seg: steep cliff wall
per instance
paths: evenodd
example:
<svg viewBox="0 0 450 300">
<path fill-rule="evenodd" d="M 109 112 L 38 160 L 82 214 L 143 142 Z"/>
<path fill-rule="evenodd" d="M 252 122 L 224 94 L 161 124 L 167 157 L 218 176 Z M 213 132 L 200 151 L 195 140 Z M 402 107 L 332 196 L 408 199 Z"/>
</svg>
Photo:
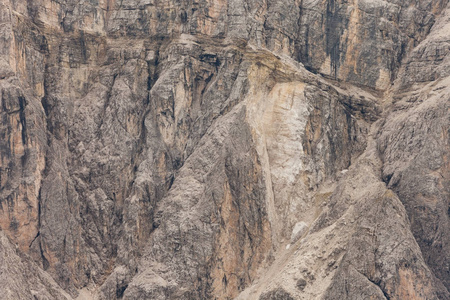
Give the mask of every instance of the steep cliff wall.
<svg viewBox="0 0 450 300">
<path fill-rule="evenodd" d="M 135 0 L 61 1 L 45 0 L 0 0 L 0 233 L 1 299 L 165 299 L 450 299 L 449 185 L 450 5 L 446 0 L 401 1 L 276 0 L 182 1 Z"/>
</svg>

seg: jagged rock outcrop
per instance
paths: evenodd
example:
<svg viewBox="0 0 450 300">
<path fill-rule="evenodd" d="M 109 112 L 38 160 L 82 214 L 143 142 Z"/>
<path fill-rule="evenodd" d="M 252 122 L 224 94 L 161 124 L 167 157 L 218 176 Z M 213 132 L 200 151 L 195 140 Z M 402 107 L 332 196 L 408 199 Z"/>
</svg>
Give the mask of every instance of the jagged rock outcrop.
<svg viewBox="0 0 450 300">
<path fill-rule="evenodd" d="M 317 1 L 295 0 L 164 1 L 146 0 L 53 1 L 0 0 L 0 225 L 0 299 L 185 299 L 450 299 L 449 161 L 450 31 L 450 3 L 445 0 L 402 1 L 336 0 Z M 302 231 L 291 232 L 302 223 Z"/>
<path fill-rule="evenodd" d="M 54 280 L 37 265 L 30 261 L 30 258 L 22 253 L 12 245 L 4 233 L 0 231 L 0 275 L 2 292 L 1 299 L 67 299 L 71 296 L 63 291 Z"/>
</svg>

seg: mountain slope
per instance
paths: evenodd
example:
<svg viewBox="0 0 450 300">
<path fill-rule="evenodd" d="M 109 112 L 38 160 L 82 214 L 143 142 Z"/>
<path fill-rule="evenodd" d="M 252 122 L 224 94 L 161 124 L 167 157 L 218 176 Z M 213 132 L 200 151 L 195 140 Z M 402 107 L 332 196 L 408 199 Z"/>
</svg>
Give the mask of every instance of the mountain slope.
<svg viewBox="0 0 450 300">
<path fill-rule="evenodd" d="M 146 0 L 52 1 L 0 0 L 1 17 L 0 59 L 1 115 L 0 136 L 0 219 L 2 255 L 7 276 L 0 298 L 27 299 L 32 297 L 106 299 L 367 299 L 450 299 L 449 171 L 450 5 L 446 0 L 402 1 L 315 1 L 297 0 L 163 1 Z M 34 270 L 23 278 L 26 268 Z M 27 280 L 33 287 L 22 288 Z"/>
</svg>

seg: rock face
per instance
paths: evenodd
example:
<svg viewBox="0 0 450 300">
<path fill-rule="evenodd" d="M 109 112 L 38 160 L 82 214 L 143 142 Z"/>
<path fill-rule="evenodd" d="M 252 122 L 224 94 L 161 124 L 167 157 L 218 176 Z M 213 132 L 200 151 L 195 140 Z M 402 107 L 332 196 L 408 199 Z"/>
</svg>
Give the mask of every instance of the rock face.
<svg viewBox="0 0 450 300">
<path fill-rule="evenodd" d="M 246 0 L 210 1 L 100 0 L 96 1 L 0 0 L 0 283 L 0 299 L 226 299 L 450 299 L 450 40 L 450 3 L 445 0 L 398 1 L 392 0 Z"/>
</svg>

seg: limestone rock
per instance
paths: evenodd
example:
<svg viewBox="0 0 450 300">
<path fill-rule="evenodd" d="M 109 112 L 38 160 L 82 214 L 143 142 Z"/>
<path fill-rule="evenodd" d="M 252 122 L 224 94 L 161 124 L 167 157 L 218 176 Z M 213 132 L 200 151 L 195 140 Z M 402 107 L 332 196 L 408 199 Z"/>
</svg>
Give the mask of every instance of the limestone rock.
<svg viewBox="0 0 450 300">
<path fill-rule="evenodd" d="M 262 295 L 261 296 L 259 299 L 262 300 L 292 300 L 295 299 L 291 297 L 289 293 L 288 293 L 284 290 L 280 288 L 278 288 Z"/>
<path fill-rule="evenodd" d="M 298 240 L 304 235 L 307 230 L 307 224 L 304 222 L 299 222 L 295 224 L 291 235 L 291 243 L 295 243 Z"/>
<path fill-rule="evenodd" d="M 25 255 L 20 253 L 20 250 L 10 243 L 3 231 L 0 231 L 0 270 L 1 290 L 0 299 L 8 300 L 13 299 L 72 299 L 67 293 L 63 291 L 51 277 L 35 264 Z"/>
<path fill-rule="evenodd" d="M 446 0 L 401 1 L 391 0 L 201 0 L 197 1 L 111 0 L 85 1 L 23 0 L 0 0 L 0 241 L 0 297 L 7 299 L 253 299 L 450 299 L 449 143 L 450 51 L 450 3 Z"/>
</svg>

